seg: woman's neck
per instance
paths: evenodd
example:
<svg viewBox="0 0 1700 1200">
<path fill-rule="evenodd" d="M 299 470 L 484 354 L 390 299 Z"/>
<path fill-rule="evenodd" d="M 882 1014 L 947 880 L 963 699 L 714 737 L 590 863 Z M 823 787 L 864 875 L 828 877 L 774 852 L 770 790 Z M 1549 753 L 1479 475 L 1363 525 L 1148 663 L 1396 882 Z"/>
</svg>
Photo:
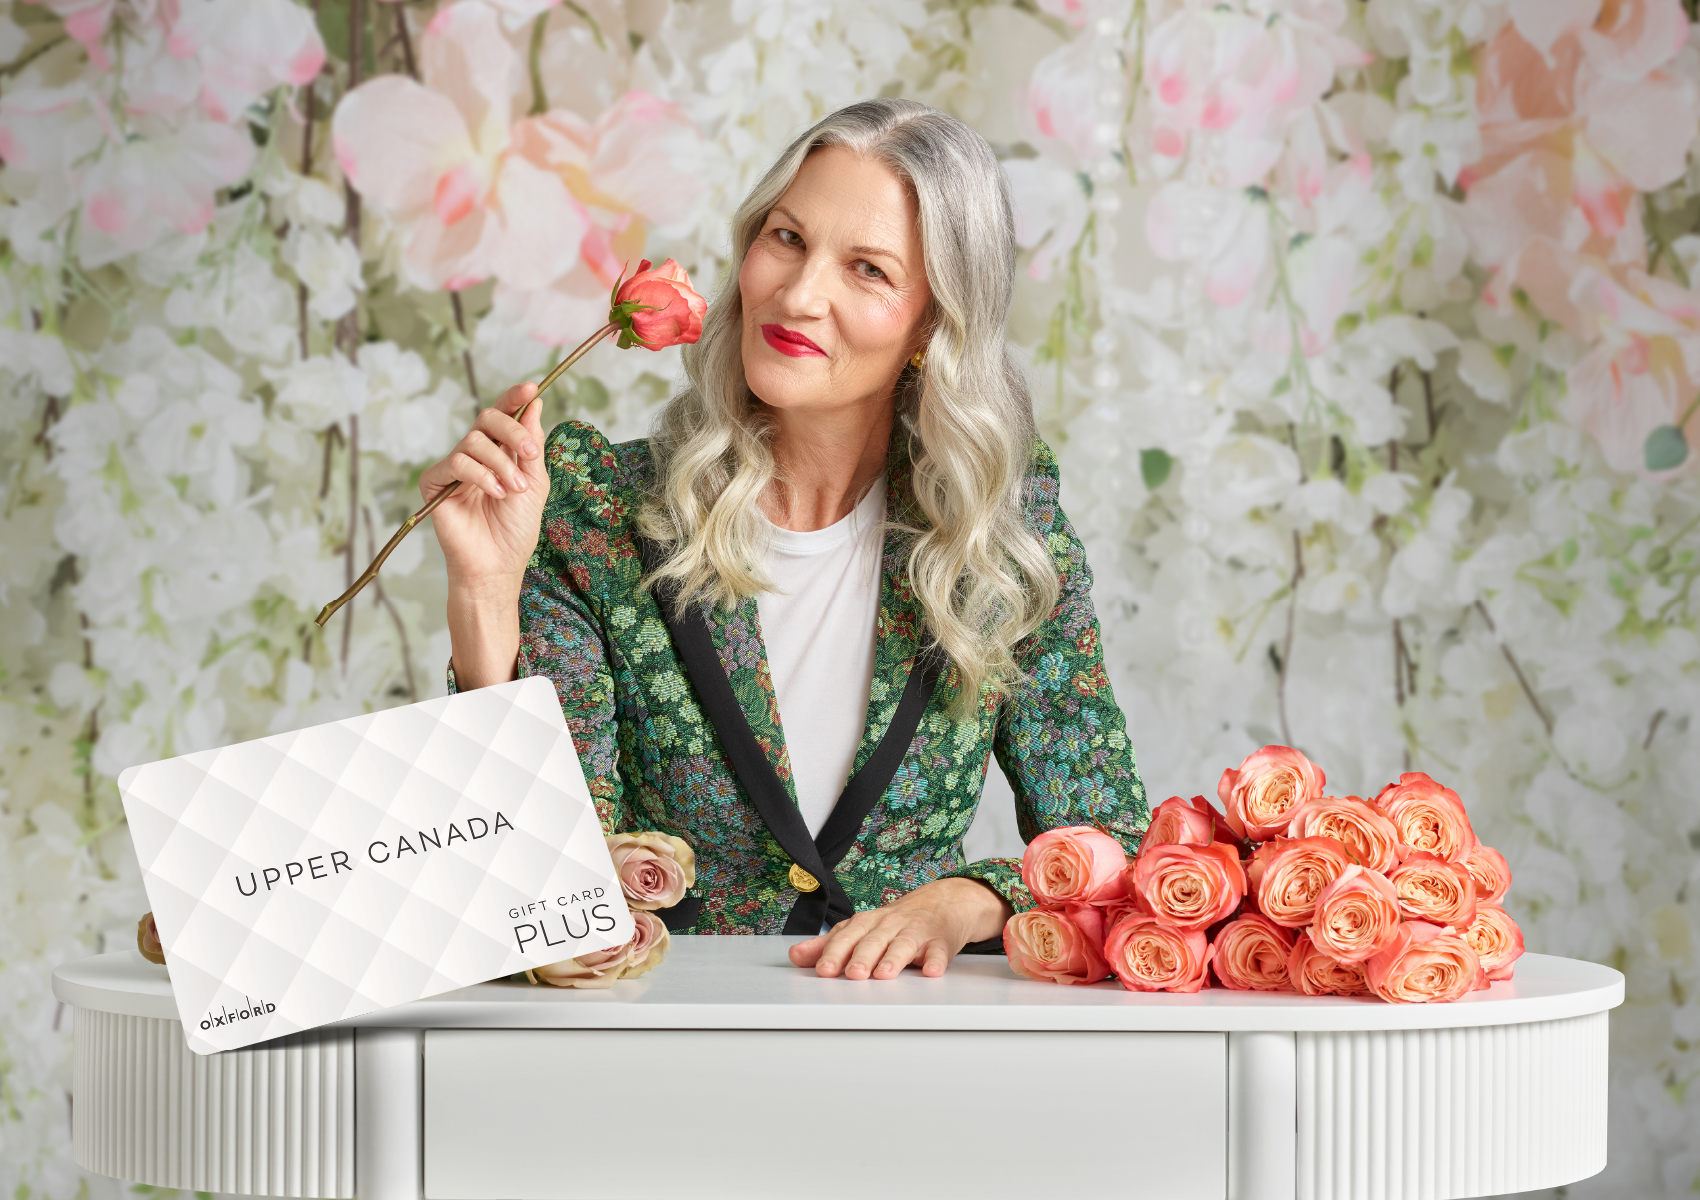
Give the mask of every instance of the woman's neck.
<svg viewBox="0 0 1700 1200">
<path fill-rule="evenodd" d="M 772 446 L 778 475 L 761 500 L 764 516 L 782 529 L 805 532 L 827 528 L 847 516 L 885 469 L 894 414 L 894 398 L 888 398 L 884 403 L 828 412 L 803 412 L 769 409 L 776 428 Z"/>
</svg>

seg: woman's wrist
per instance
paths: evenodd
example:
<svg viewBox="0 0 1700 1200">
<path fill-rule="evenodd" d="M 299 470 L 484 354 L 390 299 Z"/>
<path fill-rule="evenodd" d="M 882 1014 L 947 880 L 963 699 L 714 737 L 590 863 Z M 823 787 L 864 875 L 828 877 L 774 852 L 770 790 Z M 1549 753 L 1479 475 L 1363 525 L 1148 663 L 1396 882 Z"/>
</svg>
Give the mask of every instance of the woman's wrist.
<svg viewBox="0 0 1700 1200">
<path fill-rule="evenodd" d="M 963 877 L 950 877 L 937 880 L 929 886 L 946 893 L 943 897 L 959 924 L 960 935 L 964 945 L 999 937 L 1014 908 L 1000 895 L 982 881 Z"/>
<path fill-rule="evenodd" d="M 512 579 L 450 580 L 447 609 L 452 661 L 458 690 L 469 690 L 511 681 L 516 677 L 520 642 L 519 601 L 524 576 Z"/>
</svg>

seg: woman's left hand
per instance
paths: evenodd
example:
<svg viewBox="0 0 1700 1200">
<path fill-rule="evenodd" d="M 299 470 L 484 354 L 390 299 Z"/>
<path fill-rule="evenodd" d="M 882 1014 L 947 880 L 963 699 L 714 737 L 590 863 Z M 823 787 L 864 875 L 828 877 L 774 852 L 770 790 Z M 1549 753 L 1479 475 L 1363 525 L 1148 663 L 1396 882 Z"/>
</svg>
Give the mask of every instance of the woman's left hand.
<svg viewBox="0 0 1700 1200">
<path fill-rule="evenodd" d="M 859 913 L 833 927 L 830 931 L 790 947 L 790 960 L 799 967 L 814 967 L 818 975 L 856 980 L 895 978 L 904 967 L 919 961 L 924 977 L 942 976 L 949 961 L 968 943 L 998 936 L 1013 910 L 996 892 L 974 880 L 950 877 L 929 883 L 878 909 Z"/>
</svg>

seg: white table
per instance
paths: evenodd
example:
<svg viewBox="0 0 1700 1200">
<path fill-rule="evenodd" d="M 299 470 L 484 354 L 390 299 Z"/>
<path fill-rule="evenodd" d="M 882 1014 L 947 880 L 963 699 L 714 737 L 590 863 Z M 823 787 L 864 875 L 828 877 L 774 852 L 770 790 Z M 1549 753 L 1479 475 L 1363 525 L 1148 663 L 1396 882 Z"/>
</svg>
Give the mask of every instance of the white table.
<svg viewBox="0 0 1700 1200">
<path fill-rule="evenodd" d="M 74 1152 L 85 1169 L 157 1186 L 240 1194 L 387 1200 L 568 1200 L 584 1197 L 1162 1197 L 1168 1200 L 1441 1200 L 1552 1187 L 1590 1176 L 1605 1166 L 1608 1011 L 1623 1000 L 1623 976 L 1597 964 L 1531 954 L 1519 961 L 1516 978 L 1454 1004 L 1421 1006 L 1211 990 L 1193 996 L 1131 994 L 1113 983 L 1076 989 L 1019 981 L 1001 957 L 959 958 L 942 980 L 828 981 L 789 966 L 782 937 L 679 937 L 662 968 L 609 990 L 575 992 L 500 983 L 480 985 L 244 1050 L 200 1058 L 185 1047 L 166 972 L 128 951 L 72 962 L 54 972 L 54 994 L 75 1008 Z"/>
</svg>

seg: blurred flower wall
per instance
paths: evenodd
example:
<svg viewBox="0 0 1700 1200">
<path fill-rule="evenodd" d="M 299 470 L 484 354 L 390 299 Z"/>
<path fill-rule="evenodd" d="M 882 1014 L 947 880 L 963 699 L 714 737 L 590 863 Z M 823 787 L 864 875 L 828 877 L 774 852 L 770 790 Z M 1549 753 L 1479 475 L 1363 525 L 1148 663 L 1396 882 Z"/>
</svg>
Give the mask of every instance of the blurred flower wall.
<svg viewBox="0 0 1700 1200">
<path fill-rule="evenodd" d="M 112 780 L 127 765 L 440 694 L 447 652 L 440 559 L 427 535 L 407 540 L 376 585 L 321 633 L 310 622 L 416 503 L 415 479 L 489 399 L 588 331 L 622 262 L 673 254 L 705 285 L 724 274 L 728 214 L 782 145 L 821 114 L 861 96 L 907 94 L 957 114 L 982 131 L 1008 166 L 1025 250 L 1011 335 L 1030 355 L 1041 423 L 1064 463 L 1065 503 L 1091 550 L 1109 660 L 1153 797 L 1211 791 L 1220 769 L 1266 741 L 1301 746 L 1353 793 L 1419 768 L 1455 785 L 1517 872 L 1510 904 L 1536 950 L 1592 958 L 1627 973 L 1630 1001 L 1613 1018 L 1612 1167 L 1571 1196 L 1683 1196 L 1700 1187 L 1700 878 L 1700 595 L 1700 168 L 1700 37 L 1680 0 L 537 0 L 34 0 L 0 5 L 0 1193 L 19 1200 L 119 1193 L 72 1164 L 67 1123 L 70 1021 L 47 987 L 58 961 L 128 944 L 145 902 Z M 603 350 L 546 401 L 546 422 L 578 415 L 619 437 L 639 436 L 678 374 L 675 355 Z M 1001 808 L 975 828 L 983 846 L 1015 838 Z"/>
</svg>

